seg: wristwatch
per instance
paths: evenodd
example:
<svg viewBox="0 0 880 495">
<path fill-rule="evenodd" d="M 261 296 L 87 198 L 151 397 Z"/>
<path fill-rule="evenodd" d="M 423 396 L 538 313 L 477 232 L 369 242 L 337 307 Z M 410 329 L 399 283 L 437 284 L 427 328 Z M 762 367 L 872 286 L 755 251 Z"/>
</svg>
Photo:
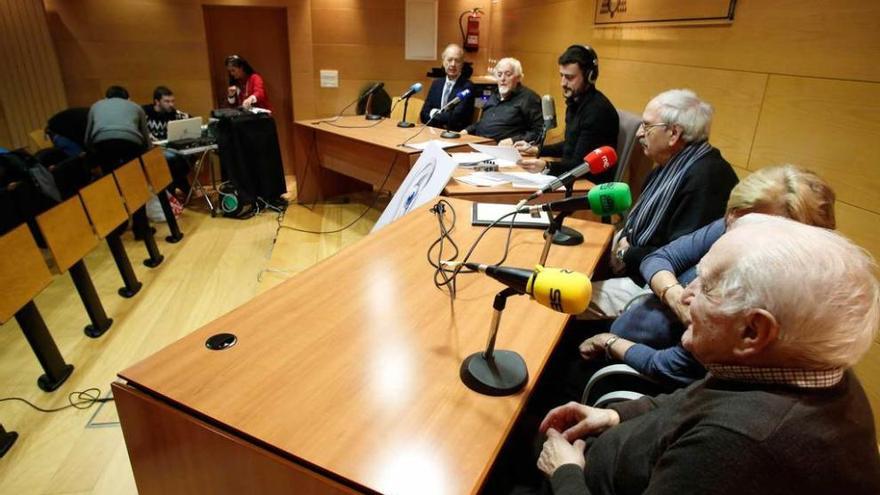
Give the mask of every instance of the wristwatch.
<svg viewBox="0 0 880 495">
<path fill-rule="evenodd" d="M 618 261 L 623 262 L 626 252 L 626 248 L 620 248 L 616 250 L 615 255 L 615 256 Z"/>
<path fill-rule="evenodd" d="M 611 360 L 614 358 L 611 354 L 611 347 L 619 338 L 618 336 L 614 335 L 607 339 L 604 345 L 605 354 L 607 359 Z"/>
</svg>

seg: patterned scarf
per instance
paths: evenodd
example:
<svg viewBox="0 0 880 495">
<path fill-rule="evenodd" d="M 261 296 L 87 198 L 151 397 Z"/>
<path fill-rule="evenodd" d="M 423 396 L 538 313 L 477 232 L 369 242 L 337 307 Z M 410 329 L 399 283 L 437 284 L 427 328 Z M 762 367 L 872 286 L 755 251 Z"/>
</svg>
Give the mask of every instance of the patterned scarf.
<svg viewBox="0 0 880 495">
<path fill-rule="evenodd" d="M 646 185 L 642 194 L 631 211 L 626 221 L 623 232 L 631 246 L 643 246 L 647 244 L 664 221 L 667 211 L 674 196 L 693 164 L 714 149 L 706 140 L 689 144 L 654 174 Z"/>
</svg>

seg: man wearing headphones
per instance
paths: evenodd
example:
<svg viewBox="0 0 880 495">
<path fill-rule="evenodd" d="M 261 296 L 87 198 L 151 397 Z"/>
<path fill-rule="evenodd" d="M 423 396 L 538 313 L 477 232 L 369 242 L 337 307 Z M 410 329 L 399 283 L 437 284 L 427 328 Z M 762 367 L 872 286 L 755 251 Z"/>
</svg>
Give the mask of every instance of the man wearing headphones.
<svg viewBox="0 0 880 495">
<path fill-rule="evenodd" d="M 561 87 L 566 100 L 565 134 L 564 141 L 544 146 L 541 155 L 549 157 L 561 157 L 560 161 L 552 163 L 537 157 L 539 147 L 521 140 L 514 145 L 523 155 L 534 157 L 521 160 L 519 164 L 524 168 L 533 172 L 541 172 L 549 168 L 548 173 L 557 176 L 581 164 L 585 155 L 591 151 L 602 146 L 611 146 L 616 148 L 619 123 L 619 118 L 613 104 L 594 86 L 599 74 L 598 57 L 592 48 L 582 45 L 571 45 L 558 59 Z M 596 176 L 588 174 L 587 178 L 597 184 L 612 181 L 615 173 L 612 168 Z"/>
</svg>

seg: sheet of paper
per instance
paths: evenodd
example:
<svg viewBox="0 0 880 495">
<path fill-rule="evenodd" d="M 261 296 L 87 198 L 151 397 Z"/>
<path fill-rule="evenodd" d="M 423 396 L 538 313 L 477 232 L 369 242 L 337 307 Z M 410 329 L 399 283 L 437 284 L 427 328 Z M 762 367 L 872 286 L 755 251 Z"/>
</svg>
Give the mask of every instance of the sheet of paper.
<svg viewBox="0 0 880 495">
<path fill-rule="evenodd" d="M 505 185 L 510 183 L 510 180 L 488 177 L 486 172 L 476 172 L 469 175 L 456 177 L 454 178 L 458 181 L 469 185 L 481 187 L 492 187 Z"/>
<path fill-rule="evenodd" d="M 469 165 L 488 160 L 493 160 L 493 156 L 484 153 L 474 152 L 462 152 L 458 153 L 449 153 L 455 163 L 459 165 Z"/>
<path fill-rule="evenodd" d="M 506 146 L 484 145 L 483 144 L 469 143 L 470 146 L 477 151 L 483 153 L 493 156 L 495 159 L 499 159 L 515 163 L 523 157 L 519 153 L 514 147 Z"/>
<path fill-rule="evenodd" d="M 509 183 L 514 187 L 519 188 L 536 189 L 540 189 L 557 178 L 550 175 L 546 175 L 527 172 L 485 172 L 489 179 L 494 179 L 505 183 Z"/>
<path fill-rule="evenodd" d="M 489 222 L 495 221 L 505 215 L 513 212 L 516 205 L 505 204 L 483 203 L 476 203 L 474 210 L 475 216 L 472 220 L 478 223 Z M 520 224 L 524 226 L 549 226 L 550 221 L 546 212 L 538 212 L 534 215 L 527 213 L 521 213 L 515 216 L 514 225 Z M 506 218 L 503 224 L 508 225 L 513 216 Z"/>
<path fill-rule="evenodd" d="M 460 146 L 461 143 L 439 140 L 435 139 L 416 143 L 409 143 L 404 146 L 424 151 L 432 143 L 443 149 L 451 147 Z"/>
</svg>

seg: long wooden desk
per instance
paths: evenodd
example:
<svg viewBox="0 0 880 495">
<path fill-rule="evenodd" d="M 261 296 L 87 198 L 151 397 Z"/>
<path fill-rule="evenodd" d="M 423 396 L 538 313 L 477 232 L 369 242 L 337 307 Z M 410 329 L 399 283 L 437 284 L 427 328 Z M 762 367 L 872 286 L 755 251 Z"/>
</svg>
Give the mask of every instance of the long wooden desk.
<svg viewBox="0 0 880 495">
<path fill-rule="evenodd" d="M 294 123 L 295 160 L 294 171 L 297 182 L 297 202 L 308 203 L 347 193 L 383 186 L 388 190 L 395 191 L 420 155 L 421 150 L 399 145 L 424 127 L 419 125 L 413 128 L 399 128 L 390 118 L 379 121 L 367 121 L 361 116 L 346 116 L 332 122 L 321 121 L 326 119 L 299 120 Z M 466 136 L 453 140 L 440 138 L 441 129 L 429 127 L 409 142 L 416 143 L 434 139 L 462 144 L 446 151 L 461 151 L 467 148 L 467 143 L 484 143 L 492 140 L 475 136 Z"/>
<path fill-rule="evenodd" d="M 504 286 L 482 275 L 461 275 L 455 302 L 432 285 L 433 270 L 424 259 L 427 248 L 438 234 L 437 222 L 428 204 L 125 370 L 112 387 L 140 495 L 180 493 L 335 493 L 464 494 L 477 492 L 521 410 L 568 319 L 522 296 L 509 299 L 496 346 L 522 354 L 531 375 L 524 391 L 509 397 L 487 397 L 471 391 L 458 379 L 461 360 L 484 348 L 492 314 L 492 299 Z M 591 273 L 611 236 L 611 226 L 569 219 L 587 238 L 583 246 L 551 248 L 548 264 Z M 508 264 L 527 268 L 537 262 L 543 243 L 540 229 L 515 229 Z M 491 263 L 500 258 L 507 229 L 495 229 L 484 238 L 471 260 Z M 459 216 L 454 236 L 461 247 L 469 246 L 480 230 L 469 225 L 470 202 L 450 198 Z M 236 334 L 239 343 L 223 351 L 206 350 L 205 339 L 222 331 Z"/>
</svg>

